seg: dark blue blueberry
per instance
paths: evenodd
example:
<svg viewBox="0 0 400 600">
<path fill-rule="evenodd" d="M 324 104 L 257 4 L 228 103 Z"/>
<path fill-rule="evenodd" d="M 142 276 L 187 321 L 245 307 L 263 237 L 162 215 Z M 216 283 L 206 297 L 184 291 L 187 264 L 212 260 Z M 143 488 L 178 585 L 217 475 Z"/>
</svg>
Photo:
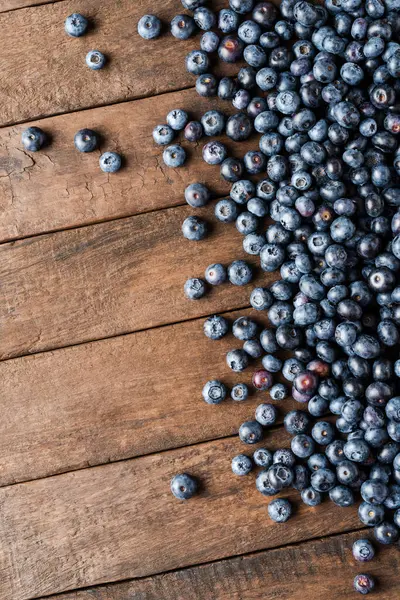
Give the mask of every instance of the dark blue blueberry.
<svg viewBox="0 0 400 600">
<path fill-rule="evenodd" d="M 368 562 L 372 560 L 375 556 L 375 552 L 374 548 L 372 544 L 369 539 L 361 538 L 363 539 L 356 540 L 353 544 L 352 548 L 353 556 L 357 561 L 362 562 Z"/>
<path fill-rule="evenodd" d="M 240 14 L 245 14 L 250 12 L 253 8 L 254 4 L 254 0 L 229 0 L 229 4 L 231 8 L 231 9 Z"/>
<path fill-rule="evenodd" d="M 107 61 L 106 56 L 101 52 L 97 50 L 92 50 L 87 53 L 86 58 L 86 65 L 92 70 L 98 70 L 102 69 L 105 65 Z"/>
<path fill-rule="evenodd" d="M 199 75 L 207 73 L 209 66 L 209 59 L 207 53 L 201 50 L 192 50 L 186 57 L 186 68 L 188 72 L 194 75 Z"/>
<path fill-rule="evenodd" d="M 344 485 L 338 485 L 329 491 L 330 500 L 334 502 L 337 506 L 342 507 L 347 507 L 353 505 L 355 501 L 354 496 L 352 490 L 348 487 Z"/>
<path fill-rule="evenodd" d="M 375 526 L 374 533 L 375 537 L 378 542 L 387 545 L 396 543 L 399 538 L 399 529 L 393 524 L 389 522 L 383 522 Z"/>
<path fill-rule="evenodd" d="M 239 212 L 239 208 L 237 204 L 230 198 L 225 199 L 221 200 L 215 205 L 215 215 L 218 220 L 226 223 L 235 221 L 238 216 Z"/>
<path fill-rule="evenodd" d="M 235 349 L 237 350 L 232 350 L 228 352 L 226 356 L 226 360 L 227 364 L 232 371 L 236 372 L 240 372 L 246 369 L 249 363 L 249 359 L 247 354 L 244 350 L 240 349 Z"/>
<path fill-rule="evenodd" d="M 310 423 L 310 419 L 305 411 L 293 410 L 286 414 L 284 420 L 284 424 L 285 428 L 290 434 L 295 435 L 303 434 L 309 429 Z"/>
<path fill-rule="evenodd" d="M 255 288 L 251 293 L 250 298 L 250 302 L 251 306 L 257 310 L 267 310 L 272 305 L 273 299 L 271 292 L 266 288 Z"/>
<path fill-rule="evenodd" d="M 364 482 L 361 487 L 361 495 L 364 501 L 374 505 L 377 504 L 383 504 L 384 501 L 388 494 L 388 488 L 385 483 L 378 480 L 371 480 L 371 479 Z"/>
<path fill-rule="evenodd" d="M 88 129 L 82 129 L 77 132 L 74 137 L 74 143 L 76 148 L 81 152 L 92 152 L 97 148 L 98 144 L 98 137 L 95 131 Z"/>
<path fill-rule="evenodd" d="M 203 97 L 209 97 L 217 95 L 218 81 L 212 74 L 206 74 L 202 74 L 197 78 L 196 83 L 196 90 L 199 95 Z"/>
<path fill-rule="evenodd" d="M 205 206 L 210 200 L 210 193 L 206 186 L 200 183 L 195 183 L 189 185 L 185 190 L 185 199 L 188 204 L 193 207 L 196 208 Z"/>
<path fill-rule="evenodd" d="M 269 391 L 271 399 L 275 401 L 281 401 L 287 398 L 289 394 L 287 389 L 285 385 L 281 383 L 277 383 L 272 386 Z M 263 361 L 263 365 L 266 369 L 266 366 Z"/>
<path fill-rule="evenodd" d="M 158 125 L 154 128 L 153 133 L 153 138 L 156 143 L 160 145 L 167 145 L 171 143 L 175 136 L 174 130 L 170 126 L 166 124 L 161 124 L 163 125 Z"/>
<path fill-rule="evenodd" d="M 240 317 L 234 321 L 232 328 L 233 335 L 238 339 L 245 341 L 246 340 L 254 339 L 258 332 L 258 325 L 251 319 L 247 317 Z"/>
<path fill-rule="evenodd" d="M 184 221 L 182 225 L 182 232 L 185 238 L 192 241 L 199 241 L 203 239 L 207 236 L 208 232 L 208 227 L 207 222 L 200 218 L 195 216 L 188 216 Z"/>
<path fill-rule="evenodd" d="M 227 155 L 227 149 L 223 143 L 215 140 L 213 140 L 204 145 L 202 152 L 203 159 L 207 164 L 212 165 L 217 165 L 222 163 L 225 159 Z"/>
<path fill-rule="evenodd" d="M 244 344 L 243 343 L 243 348 L 246 353 L 253 358 L 259 358 L 263 355 L 263 350 L 261 345 L 259 341 L 255 339 L 251 340 L 246 340 Z"/>
<path fill-rule="evenodd" d="M 88 28 L 89 23 L 86 17 L 78 13 L 73 13 L 66 18 L 65 23 L 65 30 L 68 35 L 72 37 L 80 37 L 85 34 Z M 145 18 L 144 16 L 139 23 Z M 138 32 L 142 35 L 140 31 Z"/>
<path fill-rule="evenodd" d="M 208 283 L 212 285 L 220 285 L 227 280 L 227 273 L 226 269 L 221 263 L 215 263 L 208 266 L 205 271 L 205 278 Z"/>
<path fill-rule="evenodd" d="M 282 360 L 275 356 L 270 354 L 268 354 L 262 357 L 262 364 L 264 369 L 271 372 L 272 373 L 276 373 L 280 371 L 282 367 Z"/>
<path fill-rule="evenodd" d="M 252 280 L 253 276 L 253 272 L 251 266 L 243 260 L 238 260 L 231 263 L 228 267 L 228 277 L 230 282 L 235 285 L 242 286 L 248 284 Z"/>
<path fill-rule="evenodd" d="M 273 459 L 272 454 L 269 450 L 264 448 L 260 448 L 255 451 L 253 455 L 253 459 L 256 465 L 261 467 L 266 468 L 270 467 Z"/>
<path fill-rule="evenodd" d="M 216 23 L 216 16 L 214 12 L 208 8 L 202 6 L 195 9 L 193 16 L 195 24 L 201 29 L 207 31 L 213 28 Z"/>
<path fill-rule="evenodd" d="M 167 118 L 167 124 L 174 130 L 178 131 L 183 130 L 188 122 L 188 115 L 185 110 L 179 109 L 174 109 L 168 113 Z"/>
<path fill-rule="evenodd" d="M 265 238 L 262 234 L 250 233 L 245 236 L 243 243 L 243 248 L 246 253 L 252 255 L 260 255 L 261 250 L 265 243 Z M 252 214 L 251 212 L 247 214 Z"/>
<path fill-rule="evenodd" d="M 229 330 L 229 324 L 227 320 L 223 317 L 218 315 L 214 315 L 207 318 L 204 323 L 203 327 L 204 333 L 207 337 L 213 340 L 219 340 L 227 334 Z"/>
<path fill-rule="evenodd" d="M 307 467 L 300 464 L 294 465 L 294 480 L 292 484 L 295 489 L 299 491 L 302 491 L 309 486 L 309 473 Z"/>
<path fill-rule="evenodd" d="M 354 590 L 364 595 L 368 594 L 370 592 L 374 589 L 375 585 L 374 579 L 370 575 L 364 574 L 360 574 L 355 576 L 353 584 Z"/>
<path fill-rule="evenodd" d="M 186 159 L 186 152 L 183 147 L 177 144 L 169 146 L 164 150 L 163 155 L 163 160 L 166 165 L 171 168 L 177 168 L 182 167 Z"/>
<path fill-rule="evenodd" d="M 226 134 L 232 139 L 236 141 L 242 141 L 248 138 L 252 132 L 253 128 L 251 119 L 247 115 L 243 113 L 238 113 L 230 117 L 229 118 L 226 124 Z"/>
<path fill-rule="evenodd" d="M 185 295 L 188 299 L 195 300 L 199 299 L 205 295 L 206 291 L 206 286 L 204 281 L 198 278 L 191 278 L 186 281 L 184 285 L 184 291 Z"/>
<path fill-rule="evenodd" d="M 292 513 L 292 508 L 290 502 L 286 499 L 281 498 L 272 500 L 268 506 L 268 513 L 271 519 L 275 522 L 279 523 L 286 522 L 290 517 Z"/>
<path fill-rule="evenodd" d="M 372 527 L 376 526 L 383 522 L 384 517 L 385 513 L 383 505 L 373 505 L 366 502 L 363 502 L 359 505 L 358 514 L 361 522 L 365 525 Z"/>
<path fill-rule="evenodd" d="M 236 31 L 238 27 L 239 23 L 239 18 L 237 13 L 230 9 L 223 9 L 219 11 L 218 22 L 218 26 L 220 30 L 224 33 L 230 33 Z"/>
<path fill-rule="evenodd" d="M 235 456 L 232 460 L 231 466 L 232 468 L 232 472 L 236 475 L 243 476 L 249 474 L 253 468 L 253 464 L 251 459 L 247 455 L 242 454 Z"/>
<path fill-rule="evenodd" d="M 241 179 L 244 173 L 244 165 L 240 159 L 230 158 L 226 158 L 221 165 L 220 170 L 220 174 L 223 179 L 229 182 L 233 183 Z"/>
<path fill-rule="evenodd" d="M 184 136 L 188 141 L 193 142 L 199 141 L 202 138 L 203 134 L 203 129 L 201 123 L 197 121 L 190 121 L 186 126 L 184 130 Z"/>
<path fill-rule="evenodd" d="M 313 488 L 317 491 L 322 492 L 327 492 L 331 490 L 335 486 L 336 478 L 335 474 L 329 469 L 325 468 L 321 468 L 311 474 L 311 484 Z"/>
<path fill-rule="evenodd" d="M 43 130 L 35 126 L 31 126 L 23 131 L 21 137 L 22 144 L 27 151 L 32 152 L 36 152 L 40 150 L 46 143 L 47 139 L 46 135 Z"/>
<path fill-rule="evenodd" d="M 318 505 L 322 502 L 322 498 L 320 493 L 310 486 L 311 487 L 307 487 L 301 491 L 301 496 L 303 503 L 309 506 L 314 507 Z"/>
<path fill-rule="evenodd" d="M 292 438 L 291 444 L 291 448 L 293 452 L 297 457 L 302 458 L 307 458 L 313 453 L 314 449 L 314 442 L 310 436 L 303 434 L 299 434 Z"/>
<path fill-rule="evenodd" d="M 220 43 L 218 50 L 218 55 L 220 59 L 224 62 L 230 63 L 234 63 L 241 59 L 243 53 L 244 45 L 242 41 L 234 36 L 225 36 Z"/>
<path fill-rule="evenodd" d="M 99 160 L 100 168 L 103 172 L 110 173 L 115 173 L 121 168 L 122 164 L 122 159 L 120 155 L 115 152 L 106 152 L 101 155 Z"/>
<path fill-rule="evenodd" d="M 177 499 L 184 500 L 190 499 L 197 492 L 198 486 L 196 479 L 192 476 L 186 473 L 182 473 L 174 476 L 171 481 L 170 488 L 172 493 Z"/>
<path fill-rule="evenodd" d="M 289 449 L 286 448 L 282 448 L 275 451 L 273 455 L 273 464 L 282 464 L 289 467 L 293 467 L 296 462 L 296 458 L 293 452 Z"/>
<path fill-rule="evenodd" d="M 237 401 L 244 401 L 248 398 L 249 392 L 248 386 L 246 384 L 242 383 L 238 383 L 233 386 L 231 390 L 231 396 L 232 400 Z"/>
<path fill-rule="evenodd" d="M 226 398 L 227 392 L 226 386 L 220 381 L 216 380 L 209 380 L 204 386 L 202 392 L 203 398 L 207 404 L 218 404 Z"/>
<path fill-rule="evenodd" d="M 178 14 L 172 19 L 170 28 L 173 36 L 178 39 L 182 40 L 186 40 L 194 34 L 196 30 L 196 25 L 193 18 L 188 15 L 184 14 Z"/>
<path fill-rule="evenodd" d="M 342 484 L 346 485 L 350 485 L 357 481 L 360 475 L 359 470 L 356 464 L 349 460 L 342 460 L 336 467 L 336 472 L 337 480 Z"/>
<path fill-rule="evenodd" d="M 257 475 L 256 482 L 256 487 L 258 491 L 262 494 L 266 496 L 272 496 L 278 493 L 279 490 L 273 487 L 269 479 L 269 470 L 263 470 Z"/>
<path fill-rule="evenodd" d="M 238 33 L 239 38 L 246 44 L 253 44 L 257 43 L 261 35 L 262 30 L 259 24 L 254 21 L 250 20 L 246 20 L 239 26 Z"/>
<path fill-rule="evenodd" d="M 294 475 L 292 469 L 288 466 L 281 463 L 274 463 L 268 470 L 268 474 L 269 480 L 273 487 L 278 490 L 282 490 L 283 488 L 288 487 L 292 484 Z"/>
<path fill-rule="evenodd" d="M 263 429 L 259 422 L 255 421 L 248 421 L 243 423 L 239 428 L 239 437 L 241 441 L 247 444 L 253 444 L 257 443 L 262 440 L 263 434 Z"/>
</svg>

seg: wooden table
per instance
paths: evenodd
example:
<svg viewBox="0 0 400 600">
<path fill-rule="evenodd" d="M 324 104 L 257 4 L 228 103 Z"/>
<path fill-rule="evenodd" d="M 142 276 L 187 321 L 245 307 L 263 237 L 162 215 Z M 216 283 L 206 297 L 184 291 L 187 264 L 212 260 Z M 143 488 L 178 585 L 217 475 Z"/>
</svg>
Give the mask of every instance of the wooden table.
<svg viewBox="0 0 400 600">
<path fill-rule="evenodd" d="M 156 12 L 167 22 L 181 9 L 179 0 L 1 0 L 0 9 L 1 52 L 0 57 L 0 365 L 0 600 L 26 600 L 55 594 L 63 600 L 340 600 L 353 598 L 352 579 L 363 567 L 353 562 L 350 543 L 362 533 L 355 509 L 340 509 L 327 502 L 315 509 L 305 507 L 291 491 L 297 513 L 288 525 L 272 524 L 267 515 L 267 501 L 255 490 L 254 477 L 235 478 L 230 471 L 231 456 L 244 450 L 236 435 L 238 426 L 266 395 L 255 395 L 247 402 L 208 406 L 201 400 L 201 387 L 208 378 L 223 376 L 227 384 L 251 378 L 226 373 L 224 353 L 235 344 L 232 338 L 214 344 L 201 333 L 204 316 L 214 313 L 248 314 L 249 287 L 223 286 L 198 303 L 184 300 L 181 287 L 188 276 L 201 275 L 208 263 L 244 257 L 235 227 L 216 225 L 209 240 L 196 244 L 182 239 L 179 225 L 193 211 L 184 203 L 183 190 L 193 180 L 208 182 L 219 197 L 230 189 L 201 158 L 201 144 L 191 148 L 187 169 L 167 170 L 152 139 L 152 129 L 172 108 L 183 107 L 197 118 L 209 107 L 230 108 L 214 99 L 199 99 L 193 88 L 194 79 L 184 71 L 183 60 L 196 41 L 178 42 L 169 35 L 147 43 L 136 34 L 137 19 L 147 12 Z M 73 148 L 73 134 L 82 127 L 94 128 L 103 135 L 102 149 L 121 151 L 126 165 L 120 173 L 108 176 L 98 168 L 99 152 L 80 154 Z M 398 598 L 399 548 L 383 550 L 367 570 L 380 579 L 380 599 Z M 201 495 L 186 503 L 178 502 L 169 492 L 170 477 L 183 470 L 198 476 L 202 483 Z M 27 122 L 37 124 L 52 136 L 50 147 L 34 155 L 23 151 L 19 137 Z M 87 37 L 69 39 L 63 32 L 64 17 L 75 11 L 88 15 L 94 24 Z M 91 73 L 84 64 L 87 50 L 98 48 L 111 58 L 105 71 Z M 271 449 L 289 444 L 280 422 L 264 442 Z M 233 154 L 242 155 L 246 145 L 228 144 Z M 283 404 L 281 415 L 295 406 L 291 399 Z M 225 0 L 214 0 L 214 8 L 226 6 Z M 258 275 L 262 285 L 274 276 Z M 212 206 L 198 213 L 211 216 Z"/>
</svg>

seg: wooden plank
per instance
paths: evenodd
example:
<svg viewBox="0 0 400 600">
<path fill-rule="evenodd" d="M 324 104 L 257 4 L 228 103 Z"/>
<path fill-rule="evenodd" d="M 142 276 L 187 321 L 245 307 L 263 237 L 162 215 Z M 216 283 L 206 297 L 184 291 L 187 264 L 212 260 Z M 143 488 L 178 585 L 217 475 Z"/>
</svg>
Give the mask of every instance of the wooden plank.
<svg viewBox="0 0 400 600">
<path fill-rule="evenodd" d="M 304 540 L 314 537 L 352 530 L 359 526 L 356 507 L 340 510 L 329 501 L 313 510 L 296 501 L 297 510 L 290 527 L 274 523 L 267 516 L 267 500 L 255 488 L 253 477 L 237 478 L 230 473 L 231 457 L 244 449 L 243 444 L 235 437 L 176 450 L 7 487 L 0 489 L 0 540 L 1 600 L 21 600 L 101 583 L 146 576 L 165 571 Z M 184 469 L 200 479 L 204 490 L 188 503 L 178 502 L 169 492 L 170 477 Z M 280 430 L 265 441 L 272 449 L 289 444 L 288 434 Z M 292 499 L 298 498 L 298 492 L 290 489 L 286 495 Z"/>
<path fill-rule="evenodd" d="M 0 13 L 28 7 L 33 6 L 57 2 L 62 0 L 1 0 L 0 9 Z"/>
<path fill-rule="evenodd" d="M 138 580 L 115 584 L 54 596 L 53 600 L 208 600 L 273 600 L 281 599 L 300 600 L 308 599 L 317 600 L 354 600 L 356 594 L 352 588 L 353 577 L 358 573 L 366 571 L 375 577 L 378 583 L 376 596 L 381 600 L 393 600 L 396 596 L 399 583 L 400 556 L 397 548 L 393 546 L 381 548 L 374 561 L 363 566 L 352 558 L 351 549 L 353 542 L 361 537 L 373 538 L 368 530 L 335 536 L 276 549 L 252 554 Z"/>
<path fill-rule="evenodd" d="M 163 165 L 161 148 L 154 143 L 152 136 L 153 126 L 165 121 L 167 113 L 174 107 L 184 107 L 193 118 L 200 118 L 205 111 L 216 108 L 232 113 L 230 104 L 216 99 L 201 98 L 192 90 L 55 117 L 34 123 L 52 135 L 52 143 L 48 148 L 34 154 L 22 152 L 20 136 L 25 125 L 0 129 L 0 241 L 4 241 L 150 211 L 184 203 L 184 188 L 194 181 L 209 182 L 214 192 L 220 196 L 229 193 L 230 186 L 219 178 L 219 169 L 208 165 L 201 159 L 201 151 L 206 139 L 198 145 L 183 143 L 190 156 L 184 169 L 169 169 Z M 100 132 L 102 139 L 101 151 L 116 150 L 124 154 L 125 166 L 118 174 L 110 176 L 101 172 L 98 162 L 100 151 L 84 154 L 75 150 L 73 140 L 75 132 L 86 126 Z M 243 155 L 246 150 L 257 148 L 257 141 L 253 139 L 244 144 L 227 143 L 232 154 Z"/>
<path fill-rule="evenodd" d="M 165 24 L 166 31 L 170 21 L 181 8 L 177 0 L 166 0 L 157 3 L 156 11 L 153 0 L 118 0 L 117 7 L 114 0 L 68 0 L 0 14 L 0 29 L 2 33 L 2 50 L 0 58 L 0 126 L 46 116 L 148 96 L 193 86 L 196 79 L 185 70 L 184 61 L 187 52 L 199 46 L 199 40 L 178 41 L 168 33 L 158 40 L 145 41 L 137 34 L 137 22 L 143 14 L 156 12 Z M 64 33 L 64 19 L 73 12 L 81 12 L 91 20 L 93 27 L 84 37 L 72 39 Z M 90 71 L 84 61 L 88 51 L 95 48 L 102 51 L 109 57 L 109 66 L 97 72 Z M 214 5 L 215 9 L 225 6 L 225 0 L 215 0 Z M 228 72 L 237 72 L 237 65 L 223 68 Z M 14 42 L 18 31 L 18 45 Z"/>
<path fill-rule="evenodd" d="M 252 417 L 256 405 L 270 397 L 259 391 L 243 404 L 229 400 L 218 406 L 208 406 L 202 400 L 201 391 L 206 379 L 221 378 L 229 387 L 240 381 L 251 384 L 251 375 L 257 364 L 240 374 L 231 373 L 225 364 L 225 352 L 241 344 L 230 335 L 219 342 L 212 342 L 203 335 L 202 319 L 60 350 L 2 362 L 0 368 L 2 418 L 0 422 L 0 485 L 30 480 L 84 467 L 96 465 L 231 435 L 237 432 L 238 424 Z M 228 314 L 231 319 L 247 313 L 265 325 L 268 320 L 253 311 L 247 310 Z M 281 415 L 300 405 L 290 399 L 278 404 Z"/>
<path fill-rule="evenodd" d="M 0 357 L 4 358 L 46 350 L 194 318 L 217 311 L 231 310 L 248 305 L 250 284 L 241 288 L 229 284 L 213 289 L 199 301 L 189 301 L 183 295 L 183 284 L 189 276 L 203 276 L 206 266 L 217 261 L 226 264 L 237 258 L 259 259 L 245 254 L 241 247 L 241 237 L 233 225 L 215 224 L 212 235 L 200 243 L 190 242 L 182 238 L 181 223 L 193 210 L 189 205 L 97 225 L 27 239 L 0 246 Z M 264 284 L 274 278 L 274 274 L 259 273 L 258 281 Z M 201 212 L 211 221 L 213 208 L 209 206 Z"/>
</svg>

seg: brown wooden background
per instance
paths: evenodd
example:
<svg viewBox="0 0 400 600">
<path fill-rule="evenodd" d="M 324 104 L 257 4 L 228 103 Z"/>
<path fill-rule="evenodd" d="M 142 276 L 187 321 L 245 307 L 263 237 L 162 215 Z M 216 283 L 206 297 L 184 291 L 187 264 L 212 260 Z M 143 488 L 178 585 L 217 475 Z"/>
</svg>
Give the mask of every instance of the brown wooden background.
<svg viewBox="0 0 400 600">
<path fill-rule="evenodd" d="M 0 600 L 25 600 L 53 595 L 59 600 L 309 600 L 353 598 L 352 579 L 362 568 L 351 559 L 351 542 L 361 534 L 356 508 L 339 509 L 326 502 L 316 509 L 303 507 L 293 492 L 297 515 L 285 526 L 269 521 L 266 500 L 255 489 L 253 477 L 237 479 L 230 472 L 231 457 L 243 449 L 236 436 L 239 423 L 252 416 L 255 406 L 267 396 L 260 394 L 241 404 L 229 402 L 210 408 L 201 399 L 201 387 L 208 378 L 222 377 L 228 384 L 251 377 L 226 373 L 224 354 L 235 342 L 230 338 L 214 344 L 202 335 L 202 318 L 217 311 L 235 316 L 248 310 L 249 288 L 222 287 L 197 303 L 184 300 L 181 287 L 188 276 L 201 275 L 210 261 L 228 262 L 244 255 L 235 227 L 215 225 L 210 240 L 196 244 L 183 240 L 179 225 L 192 210 L 184 203 L 183 190 L 192 181 L 207 181 L 218 197 L 227 193 L 229 187 L 218 179 L 218 171 L 201 162 L 201 145 L 189 147 L 190 159 L 186 169 L 166 169 L 150 132 L 173 107 L 184 107 L 195 118 L 211 107 L 230 108 L 214 99 L 200 99 L 193 89 L 194 79 L 184 70 L 184 57 L 197 41 L 179 42 L 166 33 L 161 40 L 146 42 L 135 33 L 138 19 L 147 12 L 157 12 L 167 23 L 181 8 L 179 0 L 0 0 L 0 407 Z M 98 152 L 84 156 L 73 148 L 73 135 L 81 127 L 91 127 L 103 134 L 102 148 L 122 151 L 127 164 L 120 173 L 109 176 L 98 170 Z M 399 558 L 398 547 L 382 551 L 367 570 L 379 578 L 379 599 L 397 598 Z M 203 483 L 202 493 L 188 503 L 177 502 L 169 492 L 169 478 L 183 469 L 197 475 Z M 21 149 L 20 135 L 27 122 L 37 124 L 52 136 L 52 144 L 34 156 Z M 94 25 L 87 37 L 69 39 L 63 32 L 64 18 L 73 11 L 88 14 Z M 111 58 L 107 69 L 91 73 L 85 65 L 85 54 L 96 47 Z M 273 449 L 289 442 L 280 424 L 264 440 Z M 229 144 L 233 154 L 243 154 L 246 145 Z M 226 5 L 225 0 L 214 0 L 215 10 Z M 287 400 L 281 414 L 295 405 Z M 268 276 L 259 274 L 258 281 L 268 283 Z M 200 212 L 211 216 L 212 206 Z"/>
</svg>

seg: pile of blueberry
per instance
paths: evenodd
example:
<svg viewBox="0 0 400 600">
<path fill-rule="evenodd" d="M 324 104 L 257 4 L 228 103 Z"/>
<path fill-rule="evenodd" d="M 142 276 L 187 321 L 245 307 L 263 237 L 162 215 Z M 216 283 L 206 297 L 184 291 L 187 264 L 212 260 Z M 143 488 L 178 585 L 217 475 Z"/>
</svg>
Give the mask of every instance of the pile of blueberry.
<svg viewBox="0 0 400 600">
<path fill-rule="evenodd" d="M 171 33 L 182 40 L 203 29 L 199 48 L 186 56 L 186 69 L 197 77 L 196 90 L 202 96 L 217 96 L 232 103 L 238 112 L 228 118 L 217 110 L 207 111 L 199 121 L 190 121 L 185 111 L 176 108 L 153 133 L 156 143 L 166 146 L 163 159 L 170 167 L 182 166 L 187 154 L 179 144 L 170 145 L 179 130 L 189 142 L 224 133 L 237 143 L 258 134 L 258 147 L 238 159 L 229 157 L 226 146 L 216 139 L 206 142 L 202 156 L 209 165 L 219 165 L 222 178 L 232 183 L 230 196 L 215 203 L 215 218 L 234 225 L 243 236 L 244 252 L 259 257 L 262 272 L 279 272 L 281 278 L 268 287 L 256 287 L 249 296 L 252 308 L 267 313 L 270 327 L 261 331 L 257 323 L 245 315 L 231 325 L 223 316 L 213 315 L 204 323 L 204 333 L 216 341 L 231 331 L 242 346 L 227 353 L 227 364 L 235 373 L 245 370 L 253 359 L 262 358 L 263 369 L 253 373 L 254 388 L 269 391 L 272 400 L 281 401 L 290 395 L 305 408 L 287 413 L 283 426 L 293 436 L 290 449 L 270 450 L 259 447 L 251 457 L 245 454 L 233 457 L 232 468 L 236 475 L 246 475 L 257 465 L 256 487 L 264 496 L 274 496 L 291 486 L 300 491 L 303 503 L 315 507 L 326 497 L 340 507 L 352 506 L 360 496 L 359 515 L 362 524 L 373 527 L 376 540 L 387 545 L 398 541 L 400 524 L 400 267 L 400 0 L 325 0 L 322 6 L 302 0 L 282 0 L 279 6 L 252 0 L 229 0 L 229 6 L 217 15 L 201 0 L 181 0 L 194 15 L 178 15 L 171 22 Z M 228 282 L 242 286 L 252 281 L 252 267 L 240 259 L 227 267 L 217 263 L 207 266 L 204 277 L 189 278 L 183 289 L 189 299 L 198 300 L 210 287 Z M 239 438 L 248 446 L 262 441 L 265 429 L 277 421 L 277 407 L 265 402 L 256 409 L 255 418 L 240 425 Z M 183 236 L 197 242 L 208 235 L 208 223 L 193 215 L 182 224 Z M 188 187 L 184 195 L 190 207 L 203 207 L 212 197 L 206 186 L 198 182 Z M 180 474 L 172 481 L 172 493 L 185 500 L 198 489 L 189 474 Z M 221 381 L 211 380 L 202 388 L 205 402 L 218 405 L 229 393 Z M 273 521 L 284 522 L 292 515 L 291 503 L 280 497 L 270 502 L 268 512 Z M 215 77 L 211 72 L 212 61 L 235 62 L 245 60 L 236 77 Z M 158 36 L 162 28 L 158 18 L 148 14 L 140 20 L 138 31 L 147 40 Z M 369 540 L 358 540 L 352 549 L 356 560 L 370 560 L 375 553 Z M 354 579 L 354 588 L 364 595 L 373 589 L 374 580 L 363 573 Z M 240 382 L 231 391 L 232 400 L 245 401 L 250 389 Z"/>
<path fill-rule="evenodd" d="M 22 132 L 21 140 L 24 148 L 29 152 L 37 152 L 49 144 L 50 140 L 48 135 L 40 128 L 35 126 L 31 126 Z M 77 150 L 85 153 L 92 152 L 98 148 L 100 141 L 98 134 L 93 130 L 85 128 L 77 132 L 74 137 L 74 145 Z M 86 33 L 89 23 L 86 17 L 78 13 L 74 13 L 67 17 L 65 21 L 65 30 L 68 35 L 72 37 L 80 37 Z M 108 173 L 113 173 L 119 170 L 122 165 L 122 158 L 117 152 L 104 152 L 99 159 L 99 164 L 102 171 Z M 87 65 L 93 70 L 101 69 L 106 64 L 106 58 L 101 52 L 94 50 L 88 53 L 86 59 Z"/>
</svg>

